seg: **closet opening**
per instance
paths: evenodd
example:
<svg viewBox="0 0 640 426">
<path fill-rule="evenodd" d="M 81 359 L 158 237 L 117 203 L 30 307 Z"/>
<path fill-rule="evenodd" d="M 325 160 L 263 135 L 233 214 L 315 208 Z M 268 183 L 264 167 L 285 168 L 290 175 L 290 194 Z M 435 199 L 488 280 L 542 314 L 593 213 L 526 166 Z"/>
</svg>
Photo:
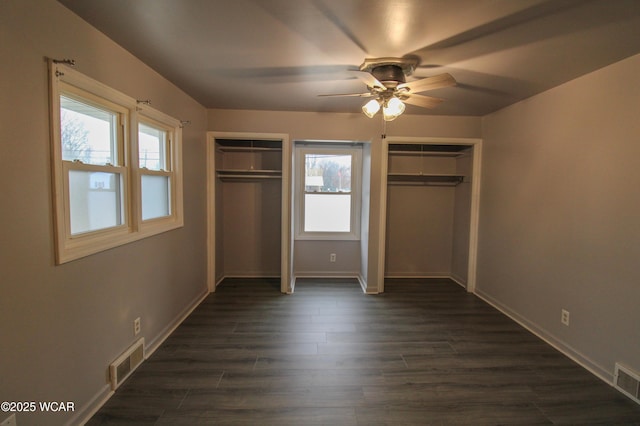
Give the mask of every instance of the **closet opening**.
<svg viewBox="0 0 640 426">
<path fill-rule="evenodd" d="M 290 210 L 289 169 L 291 153 L 286 135 L 260 134 L 211 133 L 208 148 L 208 184 L 209 238 L 208 245 L 210 290 L 215 292 L 215 287 L 224 280 L 240 283 L 244 280 L 263 279 L 265 283 L 280 282 L 280 291 L 290 293 Z"/>
<path fill-rule="evenodd" d="M 477 230 L 480 154 L 480 140 L 454 140 L 406 138 L 388 139 L 386 146 L 386 185 L 384 228 L 384 257 L 379 260 L 383 263 L 384 279 L 423 279 L 426 284 L 433 278 L 448 278 L 472 292 L 475 285 L 475 265 Z"/>
</svg>

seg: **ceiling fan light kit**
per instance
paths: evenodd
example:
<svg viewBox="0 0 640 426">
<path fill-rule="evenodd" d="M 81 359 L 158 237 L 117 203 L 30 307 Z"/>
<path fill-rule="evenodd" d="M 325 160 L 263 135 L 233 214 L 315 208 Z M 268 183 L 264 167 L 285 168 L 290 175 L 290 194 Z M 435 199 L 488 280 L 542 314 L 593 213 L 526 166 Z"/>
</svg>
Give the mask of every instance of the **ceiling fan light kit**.
<svg viewBox="0 0 640 426">
<path fill-rule="evenodd" d="M 331 95 L 320 95 L 324 96 L 347 96 L 374 97 L 361 107 L 366 117 L 373 118 L 382 107 L 384 120 L 389 121 L 393 120 L 402 114 L 406 109 L 405 103 L 425 108 L 435 108 L 443 99 L 420 95 L 418 93 L 445 87 L 454 86 L 457 82 L 450 74 L 446 73 L 413 81 L 407 82 L 406 77 L 411 75 L 419 63 L 417 58 L 412 57 L 404 58 L 392 58 L 386 57 L 365 59 L 358 71 L 353 71 L 356 77 L 365 83 L 369 92 Z"/>
<path fill-rule="evenodd" d="M 380 98 L 370 100 L 362 106 L 362 110 L 365 115 L 370 118 L 373 118 L 382 107 L 384 121 L 392 121 L 403 113 L 406 107 L 402 101 L 399 98 L 393 97 L 387 100 L 384 100 Z"/>
</svg>

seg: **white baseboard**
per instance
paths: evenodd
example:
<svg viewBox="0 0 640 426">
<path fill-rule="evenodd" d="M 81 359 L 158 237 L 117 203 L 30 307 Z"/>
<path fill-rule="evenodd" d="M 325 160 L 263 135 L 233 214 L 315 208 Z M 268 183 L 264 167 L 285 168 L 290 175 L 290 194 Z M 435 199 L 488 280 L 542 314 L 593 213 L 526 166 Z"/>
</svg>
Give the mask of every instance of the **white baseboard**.
<svg viewBox="0 0 640 426">
<path fill-rule="evenodd" d="M 545 329 L 530 321 L 520 315 L 489 295 L 477 289 L 474 294 L 516 322 L 529 331 L 566 356 L 609 385 L 613 386 L 613 373 L 607 370 L 593 361 L 589 358 L 570 346 L 555 337 Z"/>
<path fill-rule="evenodd" d="M 467 285 L 466 280 L 465 280 L 458 276 L 452 274 L 449 278 L 456 283 L 465 289 L 467 289 Z"/>
<path fill-rule="evenodd" d="M 208 290 L 199 295 L 191 301 L 183 311 L 175 317 L 173 321 L 168 324 L 155 339 L 149 341 L 149 343 L 145 348 L 145 360 L 151 356 L 161 345 L 180 325 L 199 305 L 209 294 Z"/>
<path fill-rule="evenodd" d="M 221 278 L 216 281 L 214 287 L 214 292 L 215 290 L 222 282 L 222 281 L 227 277 L 223 276 Z"/>
<path fill-rule="evenodd" d="M 65 424 L 67 426 L 78 425 L 83 425 L 91 419 L 97 412 L 110 398 L 115 392 L 111 388 L 110 384 L 105 384 L 101 390 L 87 403 L 77 411 L 71 419 Z"/>
<path fill-rule="evenodd" d="M 392 274 L 385 274 L 384 279 L 402 279 L 409 278 L 418 279 L 441 278 L 451 278 L 451 275 L 448 273 L 437 273 L 421 274 L 405 273 L 407 274 L 399 273 Z"/>
<path fill-rule="evenodd" d="M 189 303 L 185 309 L 174 318 L 160 333 L 155 339 L 151 340 L 149 344 L 145 349 L 145 360 L 149 358 L 161 345 L 177 328 L 200 304 L 209 294 L 208 287 L 205 292 L 197 296 Z M 111 389 L 110 385 L 106 385 L 87 403 L 77 411 L 77 412 L 66 425 L 83 425 L 91 419 L 98 411 L 110 398 L 115 393 Z"/>
<path fill-rule="evenodd" d="M 289 285 L 290 291 L 286 294 L 293 294 L 295 291 L 296 278 L 295 275 L 292 274 L 291 276 L 290 287 Z"/>
<path fill-rule="evenodd" d="M 303 272 L 294 272 L 296 278 L 356 278 L 360 275 L 358 271 L 340 271 L 336 272 L 318 271 L 307 271 Z"/>
<path fill-rule="evenodd" d="M 362 289 L 363 293 L 368 294 L 373 294 L 371 293 L 367 293 L 367 283 L 363 276 L 361 274 L 357 274 L 357 279 Z"/>
</svg>

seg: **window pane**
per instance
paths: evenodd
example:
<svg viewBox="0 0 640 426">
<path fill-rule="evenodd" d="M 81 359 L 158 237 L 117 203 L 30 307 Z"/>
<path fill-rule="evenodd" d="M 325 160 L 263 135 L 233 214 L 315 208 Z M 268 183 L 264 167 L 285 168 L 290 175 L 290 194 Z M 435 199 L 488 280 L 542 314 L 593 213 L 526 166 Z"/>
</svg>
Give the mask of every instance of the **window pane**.
<svg viewBox="0 0 640 426">
<path fill-rule="evenodd" d="M 60 99 L 62 158 L 68 161 L 79 160 L 87 164 L 117 164 L 116 145 L 117 114 L 61 95 Z"/>
<path fill-rule="evenodd" d="M 351 210 L 351 194 L 305 194 L 304 232 L 350 232 Z"/>
<path fill-rule="evenodd" d="M 152 127 L 140 122 L 139 127 L 138 152 L 139 150 L 139 167 L 141 168 L 145 167 L 151 170 L 167 170 L 165 157 L 166 147 L 166 131 Z"/>
<path fill-rule="evenodd" d="M 170 215 L 170 188 L 168 176 L 162 176 L 142 175 L 141 179 L 142 201 L 142 219 L 144 220 L 161 217 L 165 217 Z"/>
<path fill-rule="evenodd" d="M 121 176 L 116 173 L 92 172 L 71 170 L 69 176 L 70 218 L 72 235 L 113 227 L 122 224 L 122 211 Z"/>
<path fill-rule="evenodd" d="M 351 192 L 351 177 L 352 155 L 321 154 L 305 154 L 305 192 Z"/>
</svg>

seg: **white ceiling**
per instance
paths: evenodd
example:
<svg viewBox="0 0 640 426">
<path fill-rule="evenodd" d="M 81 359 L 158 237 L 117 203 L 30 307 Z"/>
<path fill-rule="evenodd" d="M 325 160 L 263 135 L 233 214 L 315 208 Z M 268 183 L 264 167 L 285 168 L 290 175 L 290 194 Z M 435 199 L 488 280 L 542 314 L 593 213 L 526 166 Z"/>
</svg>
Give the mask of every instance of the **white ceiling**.
<svg viewBox="0 0 640 426">
<path fill-rule="evenodd" d="M 640 52 L 640 0 L 179 0 L 58 0 L 135 55 L 208 108 L 333 112 L 359 112 L 364 99 L 351 97 L 318 97 L 319 94 L 366 92 L 366 86 L 347 72 L 358 68 L 365 58 L 415 56 L 420 59 L 420 66 L 409 80 L 449 72 L 458 82 L 458 86 L 431 91 L 423 94 L 445 98 L 445 102 L 431 110 L 408 106 L 407 113 L 482 116 L 584 74 Z M 639 83 L 611 81 L 612 85 Z"/>
</svg>

